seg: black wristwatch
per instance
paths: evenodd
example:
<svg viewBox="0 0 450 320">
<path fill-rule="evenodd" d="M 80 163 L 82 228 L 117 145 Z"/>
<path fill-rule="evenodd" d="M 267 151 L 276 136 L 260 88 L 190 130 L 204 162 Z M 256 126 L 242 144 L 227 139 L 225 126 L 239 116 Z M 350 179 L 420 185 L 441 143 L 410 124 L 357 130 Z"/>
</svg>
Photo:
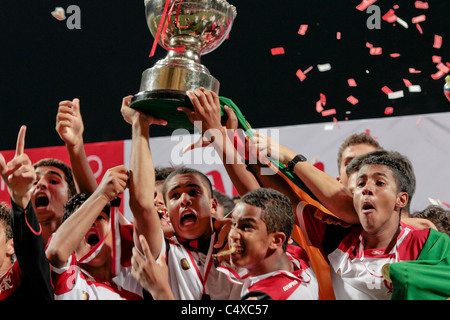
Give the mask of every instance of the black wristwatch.
<svg viewBox="0 0 450 320">
<path fill-rule="evenodd" d="M 297 154 L 292 160 L 288 162 L 288 168 L 292 173 L 294 170 L 295 165 L 299 162 L 303 162 L 307 161 L 307 158 L 304 156 L 300 154 Z"/>
</svg>

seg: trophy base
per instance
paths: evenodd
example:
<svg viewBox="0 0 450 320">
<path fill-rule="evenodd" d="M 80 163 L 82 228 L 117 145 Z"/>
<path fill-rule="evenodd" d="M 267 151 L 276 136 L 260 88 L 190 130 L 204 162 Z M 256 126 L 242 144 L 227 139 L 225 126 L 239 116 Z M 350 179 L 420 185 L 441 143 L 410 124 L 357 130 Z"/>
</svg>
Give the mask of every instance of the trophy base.
<svg viewBox="0 0 450 320">
<path fill-rule="evenodd" d="M 163 119 L 167 121 L 167 127 L 176 128 L 182 128 L 190 130 L 194 130 L 194 125 L 189 120 L 186 114 L 182 111 L 177 110 L 178 107 L 183 106 L 194 108 L 188 96 L 183 91 L 154 90 L 156 91 L 142 91 L 133 96 L 131 100 L 130 107 L 151 115 L 159 119 Z"/>
</svg>

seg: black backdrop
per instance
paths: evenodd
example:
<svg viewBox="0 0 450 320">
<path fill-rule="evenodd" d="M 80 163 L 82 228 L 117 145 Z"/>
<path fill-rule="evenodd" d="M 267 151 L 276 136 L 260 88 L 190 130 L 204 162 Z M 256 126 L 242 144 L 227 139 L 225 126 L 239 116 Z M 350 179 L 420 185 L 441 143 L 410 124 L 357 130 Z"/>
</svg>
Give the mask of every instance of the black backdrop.
<svg viewBox="0 0 450 320">
<path fill-rule="evenodd" d="M 429 0 L 429 10 L 416 9 L 412 0 L 377 1 L 382 16 L 397 4 L 396 15 L 408 23 L 409 28 L 381 20 L 381 29 L 368 30 L 366 23 L 371 14 L 355 9 L 361 0 L 258 0 L 228 0 L 237 7 L 238 14 L 229 37 L 218 49 L 202 57 L 202 62 L 221 83 L 221 94 L 232 99 L 240 108 L 253 127 L 268 127 L 333 121 L 333 116 L 337 121 L 449 111 L 450 104 L 443 95 L 444 77 L 435 81 L 429 76 L 437 71 L 432 55 L 441 56 L 443 62 L 450 62 L 449 14 L 450 4 L 448 0 Z M 1 0 L 0 5 L 0 74 L 0 99 L 1 121 L 0 150 L 15 149 L 16 134 L 23 123 L 28 126 L 26 148 L 62 145 L 55 129 L 55 119 L 59 100 L 81 98 L 81 110 L 85 125 L 85 142 L 95 142 L 130 139 L 130 127 L 123 120 L 119 110 L 123 96 L 137 93 L 142 72 L 167 54 L 160 46 L 152 58 L 148 57 L 153 39 L 146 25 L 143 0 L 107 0 L 59 1 Z M 68 30 L 65 21 L 58 21 L 50 13 L 57 7 L 66 8 L 70 5 L 78 5 L 81 11 L 81 30 Z M 314 109 L 321 92 L 327 97 L 325 109 L 336 109 L 336 114 L 324 117 Z M 405 94 L 403 98 L 391 100 L 380 90 L 385 85 L 394 91 L 403 90 Z M 402 79 L 421 86 L 421 93 L 409 93 Z M 426 21 L 420 23 L 423 35 L 410 20 L 422 14 L 426 15 Z M 370 55 L 366 43 L 382 48 L 382 55 Z M 302 83 L 296 75 L 298 69 L 304 70 L 313 66 Z M 433 48 L 434 34 L 442 36 L 443 41 L 441 49 Z M 153 135 L 168 135 L 171 131 L 163 127 L 153 130 Z M 284 47 L 285 55 L 271 55 L 271 48 Z M 331 64 L 331 70 L 319 73 L 317 64 Z M 301 24 L 308 24 L 308 29 L 303 37 L 297 33 Z M 352 94 L 360 102 L 353 106 L 346 99 Z M 356 79 L 357 87 L 348 87 L 348 78 Z M 392 107 L 394 111 L 390 116 L 384 113 L 385 107 Z M 389 53 L 401 53 L 399 58 L 390 57 Z M 422 73 L 410 73 L 408 68 L 414 68 Z M 340 41 L 335 37 L 338 31 L 342 35 Z"/>
</svg>

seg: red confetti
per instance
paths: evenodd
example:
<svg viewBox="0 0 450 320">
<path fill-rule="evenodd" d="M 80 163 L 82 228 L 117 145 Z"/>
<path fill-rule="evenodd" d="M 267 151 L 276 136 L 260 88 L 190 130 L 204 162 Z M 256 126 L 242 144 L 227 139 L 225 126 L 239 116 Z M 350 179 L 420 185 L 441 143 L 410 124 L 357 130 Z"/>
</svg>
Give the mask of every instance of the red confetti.
<svg viewBox="0 0 450 320">
<path fill-rule="evenodd" d="M 308 25 L 301 25 L 298 31 L 298 34 L 302 35 L 306 35 L 305 34 L 308 28 Z"/>
<path fill-rule="evenodd" d="M 429 2 L 415 1 L 415 7 L 418 9 L 427 9 L 429 8 L 428 3 Z"/>
<path fill-rule="evenodd" d="M 347 81 L 349 86 L 352 87 L 356 87 L 357 85 L 355 80 L 353 79 L 348 79 Z"/>
<path fill-rule="evenodd" d="M 310 66 L 310 67 L 306 69 L 303 73 L 305 74 L 312 70 L 313 68 L 313 66 Z"/>
<path fill-rule="evenodd" d="M 397 16 L 395 15 L 395 11 L 391 9 L 384 15 L 383 15 L 382 19 L 390 23 L 392 23 L 396 21 L 397 21 Z"/>
<path fill-rule="evenodd" d="M 338 40 L 341 39 L 341 32 L 337 32 L 336 35 L 336 36 Z"/>
<path fill-rule="evenodd" d="M 393 113 L 394 109 L 391 107 L 386 107 L 384 113 L 384 114 L 388 115 Z"/>
<path fill-rule="evenodd" d="M 371 48 L 370 49 L 370 55 L 381 55 L 382 53 L 382 48 L 380 47 L 373 47 Z"/>
<path fill-rule="evenodd" d="M 440 49 L 442 44 L 442 36 L 436 35 L 434 37 L 434 41 L 433 48 Z"/>
<path fill-rule="evenodd" d="M 329 110 L 325 110 L 321 112 L 322 116 L 325 116 L 323 117 L 331 115 L 336 114 L 336 109 L 327 109 Z"/>
<path fill-rule="evenodd" d="M 340 129 L 340 126 L 337 119 L 334 117 L 333 118 L 334 123 L 335 122 L 338 129 Z"/>
<path fill-rule="evenodd" d="M 440 70 L 438 71 L 434 74 L 431 75 L 432 79 L 437 80 L 441 78 L 445 75 L 445 72 L 444 72 Z"/>
<path fill-rule="evenodd" d="M 397 4 L 393 6 L 394 9 L 398 9 L 399 8 L 399 4 L 398 6 Z"/>
<path fill-rule="evenodd" d="M 350 97 L 347 97 L 347 101 L 354 105 L 358 103 L 359 101 L 358 99 L 352 96 L 348 96 Z"/>
<path fill-rule="evenodd" d="M 391 53 L 390 56 L 394 58 L 400 57 L 402 55 L 398 53 Z"/>
<path fill-rule="evenodd" d="M 297 76 L 300 80 L 301 81 L 305 80 L 306 79 L 306 75 L 301 71 L 303 70 L 298 69 L 300 70 L 297 70 L 296 74 Z"/>
<path fill-rule="evenodd" d="M 389 87 L 385 86 L 381 89 L 387 96 L 388 94 L 393 92 Z"/>
<path fill-rule="evenodd" d="M 403 81 L 406 87 L 408 87 L 412 85 L 412 83 L 407 79 L 403 79 Z"/>
<path fill-rule="evenodd" d="M 417 122 L 416 120 L 416 125 L 417 127 L 420 123 L 422 118 L 423 117 L 419 116 Z"/>
<path fill-rule="evenodd" d="M 324 109 L 322 105 L 320 100 L 319 99 L 316 103 L 316 111 L 319 113 L 321 113 Z"/>
<path fill-rule="evenodd" d="M 420 25 L 419 25 L 417 22 L 416 27 L 420 33 L 421 34 L 423 34 L 423 31 Z"/>
<path fill-rule="evenodd" d="M 442 201 L 442 204 L 448 207 L 449 208 L 450 208 L 450 204 L 446 203 L 448 202 Z"/>
<path fill-rule="evenodd" d="M 283 47 L 278 47 L 276 48 L 272 48 L 271 50 L 271 54 L 273 55 L 277 55 L 284 54 L 285 52 Z"/>
<path fill-rule="evenodd" d="M 412 73 L 421 73 L 421 71 L 419 70 L 414 69 L 416 68 L 409 68 L 409 72 Z"/>
<path fill-rule="evenodd" d="M 320 93 L 320 101 L 323 106 L 327 105 L 326 104 L 326 96 L 324 94 Z"/>
<path fill-rule="evenodd" d="M 367 42 L 366 43 L 366 47 L 369 48 L 373 48 L 373 45 L 371 43 Z"/>
<path fill-rule="evenodd" d="M 441 56 L 433 55 L 432 58 L 433 63 L 440 63 L 441 61 Z"/>
<path fill-rule="evenodd" d="M 412 23 L 417 23 L 415 24 L 422 22 L 426 20 L 426 16 L 424 15 L 420 15 L 416 17 L 413 17 L 412 19 Z"/>
<path fill-rule="evenodd" d="M 362 1 L 356 8 L 357 10 L 364 11 L 371 5 L 375 3 L 378 0 L 362 0 Z"/>
<path fill-rule="evenodd" d="M 439 63 L 438 63 L 436 67 L 441 71 L 445 73 L 448 73 L 450 70 L 450 68 L 445 65 L 441 62 Z"/>
</svg>

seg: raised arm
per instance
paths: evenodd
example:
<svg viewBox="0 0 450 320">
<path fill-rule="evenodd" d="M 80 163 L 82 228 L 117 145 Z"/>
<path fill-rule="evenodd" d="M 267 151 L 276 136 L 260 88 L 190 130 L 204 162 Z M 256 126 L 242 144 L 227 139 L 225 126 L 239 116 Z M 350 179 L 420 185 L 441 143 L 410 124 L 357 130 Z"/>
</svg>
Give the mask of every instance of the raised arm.
<svg viewBox="0 0 450 320">
<path fill-rule="evenodd" d="M 360 223 L 353 205 L 353 198 L 349 190 L 335 179 L 306 161 L 299 161 L 294 167 L 294 172 L 325 207 L 345 222 L 352 224 Z M 277 143 L 270 138 L 265 136 L 255 130 L 256 137 L 252 138 L 252 146 L 261 152 L 286 165 L 296 156 L 295 152 Z"/>
<path fill-rule="evenodd" d="M 47 257 L 53 266 L 58 267 L 64 266 L 67 262 L 70 256 L 78 247 L 81 241 L 89 230 L 107 203 L 108 203 L 123 192 L 127 186 L 128 172 L 124 165 L 121 165 L 108 169 L 103 177 L 101 182 L 95 191 L 68 219 L 64 221 L 53 236 L 47 249 Z"/>
<path fill-rule="evenodd" d="M 60 137 L 65 143 L 69 156 L 73 174 L 77 187 L 79 193 L 93 193 L 97 187 L 97 182 L 88 161 L 85 151 L 83 138 L 84 126 L 80 110 L 80 101 L 76 97 L 73 101 L 67 100 L 60 102 L 56 119 L 56 130 Z"/>
<path fill-rule="evenodd" d="M 237 151 L 228 134 L 235 131 L 237 127 L 237 119 L 232 109 L 226 106 L 225 107 L 228 117 L 227 128 L 223 127 L 221 123 L 220 104 L 219 97 L 214 92 L 201 88 L 187 93 L 194 107 L 194 110 L 184 107 L 180 107 L 188 116 L 191 122 L 198 126 L 203 133 L 203 137 L 211 143 L 220 157 L 229 176 L 239 194 L 244 194 L 260 187 L 259 183 L 255 177 L 248 169 L 242 156 Z"/>
<path fill-rule="evenodd" d="M 138 239 L 139 235 L 143 235 L 147 242 L 154 257 L 157 258 L 162 248 L 162 232 L 159 217 L 156 209 L 154 205 L 155 177 L 153 162 L 149 144 L 149 133 L 151 124 L 167 124 L 162 120 L 158 120 L 141 112 L 129 107 L 131 96 L 123 98 L 121 110 L 123 116 L 126 122 L 130 123 L 132 128 L 132 140 L 130 164 L 130 178 L 129 182 L 130 200 L 130 207 L 133 213 L 135 230 L 134 234 L 136 247 L 142 252 L 142 248 Z"/>
</svg>

